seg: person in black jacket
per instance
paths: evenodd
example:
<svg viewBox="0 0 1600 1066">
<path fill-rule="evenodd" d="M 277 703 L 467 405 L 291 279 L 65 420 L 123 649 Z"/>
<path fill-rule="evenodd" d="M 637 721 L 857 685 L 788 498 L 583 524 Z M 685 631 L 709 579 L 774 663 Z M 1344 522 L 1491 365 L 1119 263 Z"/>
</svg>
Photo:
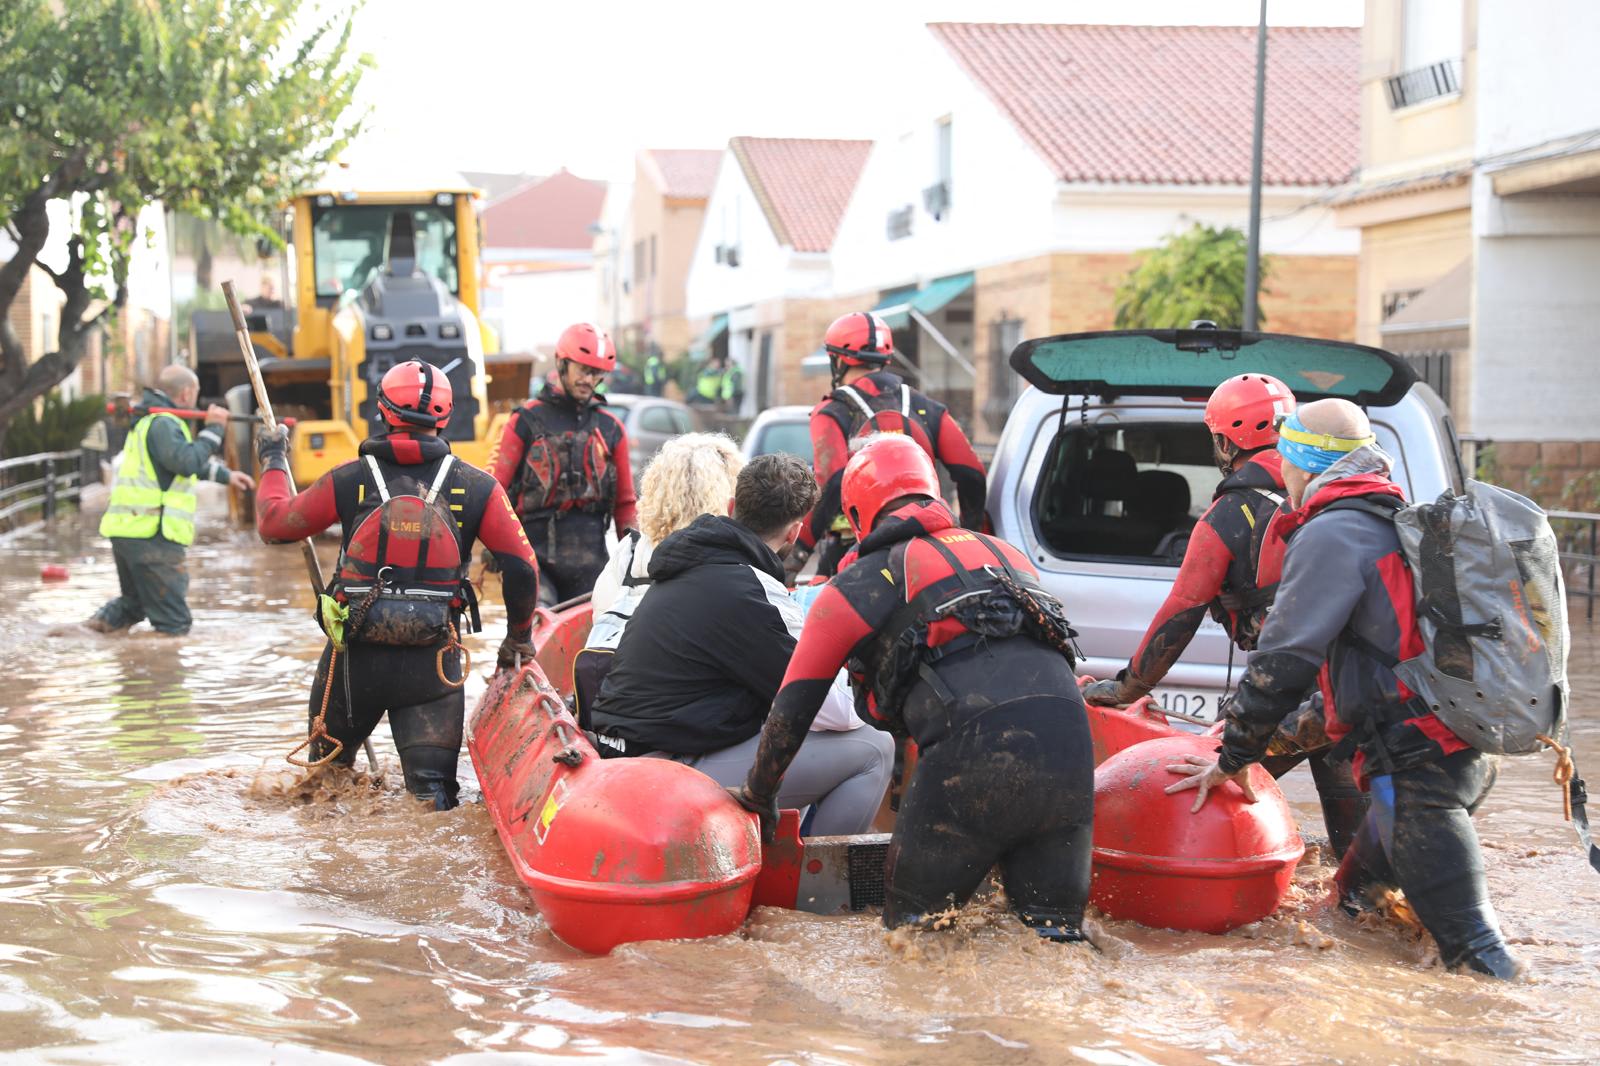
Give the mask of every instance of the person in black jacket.
<svg viewBox="0 0 1600 1066">
<path fill-rule="evenodd" d="M 649 564 L 651 591 L 640 602 L 624 632 L 590 719 L 602 755 L 669 757 L 696 767 L 724 785 L 740 785 L 751 769 L 760 732 L 795 649 L 799 609 L 783 585 L 782 557 L 792 550 L 802 522 L 816 500 L 817 487 L 808 467 L 794 456 L 775 454 L 753 459 L 738 476 L 732 516 L 703 515 L 656 546 Z M 886 790 L 893 746 L 875 729 L 809 733 L 777 798 L 786 807 L 818 806 L 811 831 L 820 835 L 859 833 L 869 826 Z"/>
</svg>

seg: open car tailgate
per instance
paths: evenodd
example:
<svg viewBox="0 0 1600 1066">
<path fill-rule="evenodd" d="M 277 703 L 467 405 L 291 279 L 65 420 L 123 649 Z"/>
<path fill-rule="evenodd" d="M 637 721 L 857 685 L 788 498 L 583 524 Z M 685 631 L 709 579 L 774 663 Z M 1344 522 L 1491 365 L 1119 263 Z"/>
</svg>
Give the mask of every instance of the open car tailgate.
<svg viewBox="0 0 1600 1066">
<path fill-rule="evenodd" d="M 1417 379 L 1408 363 L 1385 350 L 1348 342 L 1203 327 L 1187 329 L 1101 331 L 1059 335 L 1023 341 L 1012 353 L 1009 364 L 1028 382 L 1046 393 L 1111 397 L 1123 395 L 1162 396 L 1203 399 L 1221 382 L 1237 374 L 1251 372 L 1270 374 L 1286 383 L 1301 402 L 1330 397 L 1344 398 L 1364 406 L 1389 406 L 1399 401 Z"/>
</svg>

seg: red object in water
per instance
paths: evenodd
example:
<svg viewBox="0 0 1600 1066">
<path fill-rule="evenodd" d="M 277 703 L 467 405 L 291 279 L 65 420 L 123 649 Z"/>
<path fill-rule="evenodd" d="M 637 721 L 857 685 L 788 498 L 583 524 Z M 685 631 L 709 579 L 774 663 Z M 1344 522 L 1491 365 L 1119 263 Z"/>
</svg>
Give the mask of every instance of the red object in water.
<svg viewBox="0 0 1600 1066">
<path fill-rule="evenodd" d="M 1254 805 L 1245 801 L 1238 786 L 1231 782 L 1212 792 L 1199 813 L 1189 813 L 1196 796 L 1192 789 L 1169 795 L 1164 790 L 1182 777 L 1165 769 L 1190 754 L 1214 758 L 1215 739 L 1183 734 L 1138 743 L 1109 758 L 1096 770 L 1094 860 L 1091 900 L 1111 918 L 1130 920 L 1152 927 L 1220 933 L 1264 918 L 1275 911 L 1287 891 L 1304 847 L 1288 805 L 1270 774 L 1258 766 L 1251 766 L 1251 781 L 1259 798 Z"/>
<path fill-rule="evenodd" d="M 41 567 L 40 576 L 43 581 L 64 581 L 68 579 L 69 573 L 66 566 L 59 564 L 47 564 Z"/>
<path fill-rule="evenodd" d="M 710 778 L 685 765 L 663 759 L 600 759 L 551 688 L 537 662 L 495 675 L 471 718 L 468 746 L 492 820 L 518 874 L 553 934 L 572 947 L 598 955 L 626 942 L 716 936 L 736 931 L 748 914 L 762 854 L 755 820 Z"/>
</svg>

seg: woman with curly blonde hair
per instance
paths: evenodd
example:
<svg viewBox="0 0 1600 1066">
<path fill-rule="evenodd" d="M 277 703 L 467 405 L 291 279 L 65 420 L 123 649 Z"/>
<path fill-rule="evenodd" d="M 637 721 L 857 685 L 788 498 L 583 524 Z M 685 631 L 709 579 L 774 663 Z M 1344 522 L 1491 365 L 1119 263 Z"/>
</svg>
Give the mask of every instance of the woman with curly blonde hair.
<svg viewBox="0 0 1600 1066">
<path fill-rule="evenodd" d="M 580 723 L 585 719 L 629 618 L 649 586 L 648 564 L 655 545 L 704 514 L 727 515 L 744 460 L 733 440 L 723 433 L 687 433 L 668 440 L 653 457 L 642 476 L 638 514 L 639 529 L 620 536 L 596 582 L 591 598 L 594 624 L 585 647 L 578 654 L 573 668 Z"/>
</svg>

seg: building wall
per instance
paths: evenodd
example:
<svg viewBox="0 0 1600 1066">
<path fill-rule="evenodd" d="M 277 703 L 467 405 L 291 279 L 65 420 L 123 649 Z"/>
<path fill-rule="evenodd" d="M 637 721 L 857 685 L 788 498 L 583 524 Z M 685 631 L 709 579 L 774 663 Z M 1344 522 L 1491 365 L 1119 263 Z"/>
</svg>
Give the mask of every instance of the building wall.
<svg viewBox="0 0 1600 1066">
<path fill-rule="evenodd" d="M 1474 115 L 1484 98 L 1479 83 L 1477 0 L 1464 0 L 1461 31 L 1462 91 L 1456 96 L 1432 100 L 1395 111 L 1390 108 L 1386 78 L 1404 72 L 1402 21 L 1404 0 L 1367 0 L 1362 34 L 1361 113 L 1362 143 L 1362 181 L 1374 181 L 1467 160 L 1472 156 Z"/>
<path fill-rule="evenodd" d="M 1379 345 L 1383 303 L 1386 292 L 1422 290 L 1472 254 L 1471 209 L 1460 209 L 1447 212 L 1400 218 L 1390 222 L 1368 226 L 1362 230 L 1362 249 L 1355 301 L 1355 339 L 1364 344 Z"/>
<path fill-rule="evenodd" d="M 1487 156 L 1593 130 L 1600 125 L 1600 65 L 1595 62 L 1595 45 L 1600 39 L 1600 5 L 1590 0 L 1542 0 L 1535 16 L 1527 4 L 1505 0 L 1477 0 L 1481 41 L 1481 92 L 1478 99 L 1476 121 L 1478 155 Z"/>
<path fill-rule="evenodd" d="M 600 309 L 596 307 L 592 273 L 587 268 L 563 271 L 546 270 L 504 275 L 499 283 L 503 301 L 500 310 L 501 343 L 504 351 L 552 353 L 562 331 L 576 321 L 595 322 L 601 318 Z"/>
</svg>

